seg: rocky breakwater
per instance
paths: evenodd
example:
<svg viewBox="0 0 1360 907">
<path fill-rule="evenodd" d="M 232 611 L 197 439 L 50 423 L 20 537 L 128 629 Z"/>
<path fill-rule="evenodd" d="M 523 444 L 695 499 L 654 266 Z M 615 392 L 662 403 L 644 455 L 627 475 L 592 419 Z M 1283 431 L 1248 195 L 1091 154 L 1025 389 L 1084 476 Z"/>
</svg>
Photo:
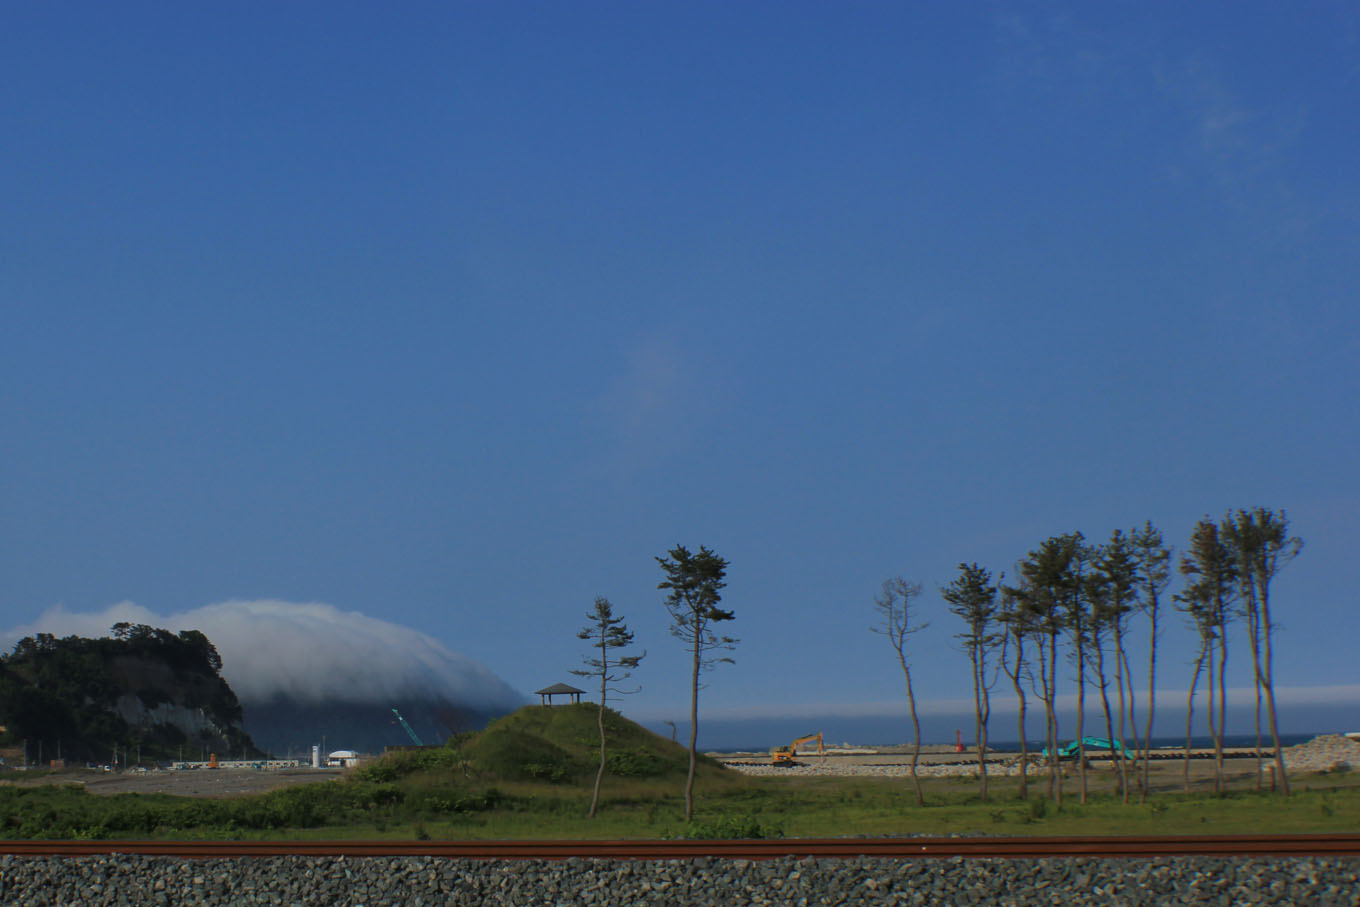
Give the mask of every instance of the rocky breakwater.
<svg viewBox="0 0 1360 907">
<path fill-rule="evenodd" d="M 1344 771 L 1360 768 L 1360 742 L 1341 734 L 1319 735 L 1311 741 L 1284 749 L 1283 756 L 1286 769 L 1292 774 L 1302 774 L 1333 771 Z"/>
<path fill-rule="evenodd" d="M 832 759 L 819 762 L 815 759 L 795 766 L 776 766 L 769 764 L 737 762 L 728 763 L 727 767 L 745 774 L 787 777 L 842 776 L 910 777 L 911 771 L 909 764 L 875 764 L 847 763 Z M 962 764 L 923 763 L 917 766 L 917 775 L 922 778 L 937 777 L 978 777 L 977 762 Z M 1017 776 L 1021 773 L 1019 756 L 1004 761 L 988 761 L 988 774 L 992 776 Z M 1046 767 L 1032 758 L 1028 765 L 1028 774 L 1042 773 Z"/>
</svg>

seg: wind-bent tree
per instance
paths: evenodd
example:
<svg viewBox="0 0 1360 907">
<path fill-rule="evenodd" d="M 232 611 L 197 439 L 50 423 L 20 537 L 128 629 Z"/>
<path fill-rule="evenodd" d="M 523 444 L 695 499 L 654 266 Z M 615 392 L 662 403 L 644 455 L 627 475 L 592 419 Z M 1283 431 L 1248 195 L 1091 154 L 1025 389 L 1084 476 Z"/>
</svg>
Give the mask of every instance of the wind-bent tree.
<svg viewBox="0 0 1360 907">
<path fill-rule="evenodd" d="M 1252 562 L 1259 535 L 1253 519 L 1243 511 L 1238 512 L 1244 518 L 1240 521 L 1231 511 L 1220 523 L 1220 535 L 1233 557 L 1237 574 L 1238 596 L 1241 606 L 1240 615 L 1246 622 L 1253 667 L 1255 751 L 1255 784 L 1257 791 L 1263 788 L 1262 725 L 1263 689 L 1261 663 L 1262 634 L 1261 617 Z"/>
<path fill-rule="evenodd" d="M 918 774 L 918 767 L 921 744 L 919 721 L 912 683 L 908 645 L 909 637 L 925 628 L 928 624 L 912 624 L 911 601 L 920 595 L 921 585 L 897 577 L 884 581 L 880 595 L 873 601 L 882 621 L 870 629 L 887 637 L 897 656 L 904 677 L 914 740 L 910 771 L 917 806 L 924 806 L 924 798 Z"/>
<path fill-rule="evenodd" d="M 1136 586 L 1138 578 L 1138 564 L 1135 549 L 1129 538 L 1119 530 L 1115 530 L 1108 541 L 1100 550 L 1096 566 L 1102 593 L 1099 610 L 1099 624 L 1109 629 L 1113 636 L 1115 648 L 1117 692 L 1119 715 L 1119 743 L 1123 745 L 1126 732 L 1132 729 L 1134 737 L 1134 751 L 1138 750 L 1137 731 L 1133 724 L 1133 689 L 1124 642 L 1128 622 L 1136 604 Z M 1130 797 L 1126 763 L 1120 752 L 1116 757 L 1118 761 L 1121 793 L 1124 803 Z M 1109 730 L 1108 705 L 1106 706 L 1107 734 Z"/>
<path fill-rule="evenodd" d="M 1190 790 L 1190 763 L 1192 746 L 1194 702 L 1199 680 L 1207 661 L 1212 666 L 1211 656 L 1216 632 L 1211 606 L 1207 603 L 1208 591 L 1202 583 L 1189 583 L 1183 591 L 1174 595 L 1178 610 L 1186 614 L 1198 636 L 1198 643 L 1191 681 L 1187 693 L 1183 774 L 1183 788 L 1187 794 Z M 1213 686 L 1210 682 L 1210 724 L 1213 720 Z"/>
<path fill-rule="evenodd" d="M 1140 801 L 1145 802 L 1149 792 L 1149 779 L 1152 729 L 1155 710 L 1156 659 L 1160 610 L 1160 598 L 1168 586 L 1171 551 L 1164 543 L 1161 533 L 1149 521 L 1145 521 L 1144 528 L 1131 531 L 1130 538 L 1137 564 L 1137 593 L 1139 606 L 1149 620 L 1149 649 L 1148 700 L 1143 743 Z"/>
<path fill-rule="evenodd" d="M 1074 533 L 1069 571 L 1061 588 L 1065 613 L 1064 619 L 1072 641 L 1072 653 L 1076 666 L 1076 677 L 1078 685 L 1076 728 L 1078 772 L 1081 803 L 1086 803 L 1088 794 L 1087 765 L 1085 746 L 1085 702 L 1087 671 L 1087 657 L 1090 646 L 1090 604 L 1087 597 L 1088 587 L 1088 573 L 1091 557 L 1090 547 L 1085 544 L 1082 533 Z"/>
<path fill-rule="evenodd" d="M 1034 631 L 1015 591 L 1004 585 L 1004 573 L 999 580 L 1001 596 L 998 620 L 1003 630 L 1000 657 L 1001 667 L 1012 683 L 1018 702 L 1018 728 L 1020 747 L 1020 767 L 1018 795 L 1022 799 L 1028 799 L 1028 743 L 1026 733 L 1027 700 L 1024 689 L 1024 681 L 1028 674 L 1028 665 L 1025 659 L 1025 641 Z"/>
<path fill-rule="evenodd" d="M 613 616 L 612 604 L 605 597 L 595 597 L 593 609 L 586 615 L 590 623 L 578 632 L 578 639 L 591 640 L 591 647 L 598 650 L 598 656 L 588 655 L 581 659 L 589 670 L 571 670 L 574 675 L 598 678 L 600 686 L 598 721 L 600 745 L 600 759 L 588 816 L 593 818 L 596 814 L 603 777 L 606 769 L 606 734 L 605 717 L 607 696 L 610 690 L 623 696 L 637 690 L 625 691 L 609 686 L 628 678 L 646 653 L 635 655 L 617 654 L 611 657 L 611 651 L 632 645 L 634 635 L 622 618 Z"/>
<path fill-rule="evenodd" d="M 691 654 L 691 708 L 690 712 L 689 761 L 685 787 L 685 821 L 691 821 L 693 814 L 693 791 L 697 752 L 698 696 L 702 671 L 719 663 L 732 663 L 729 657 L 715 657 L 710 653 L 733 650 L 738 639 L 717 635 L 711 625 L 734 619 L 734 612 L 719 608 L 728 562 L 703 545 L 695 554 L 680 544 L 668 552 L 669 558 L 655 558 L 666 576 L 657 588 L 670 591 L 665 603 L 672 620 L 670 632 L 685 645 Z"/>
<path fill-rule="evenodd" d="M 1098 548 L 1092 550 L 1093 563 L 1082 585 L 1089 606 L 1088 617 L 1088 644 L 1090 653 L 1094 656 L 1094 680 L 1100 697 L 1105 724 L 1106 740 L 1115 740 L 1113 729 L 1113 714 L 1109 694 L 1110 678 L 1106 663 L 1106 651 L 1112 635 L 1113 617 L 1110 606 L 1110 589 L 1106 578 L 1098 568 L 1102 550 Z M 1115 764 L 1118 755 L 1111 750 L 1111 765 Z M 1117 767 L 1112 770 L 1122 780 L 1122 774 Z"/>
<path fill-rule="evenodd" d="M 941 589 L 941 596 L 950 606 L 950 611 L 962 619 L 966 626 L 965 631 L 956 635 L 963 643 L 970 659 L 975 707 L 975 742 L 979 767 L 980 799 L 985 802 L 988 795 L 986 759 L 988 724 L 990 713 L 990 690 L 995 681 L 995 673 L 988 664 L 988 656 L 1001 640 L 996 628 L 997 605 L 997 587 L 992 585 L 990 572 L 976 564 L 961 564 L 959 566 L 960 575 L 948 586 Z"/>
<path fill-rule="evenodd" d="M 1040 697 L 1045 707 L 1045 735 L 1049 773 L 1049 795 L 1060 808 L 1062 801 L 1062 784 L 1058 750 L 1058 727 L 1056 709 L 1057 681 L 1057 655 L 1060 637 L 1066 628 L 1065 614 L 1068 590 L 1071 583 L 1072 563 L 1080 536 L 1066 535 L 1047 539 L 1018 566 L 1022 581 L 1007 590 L 1017 597 L 1038 648 L 1040 671 Z"/>
<path fill-rule="evenodd" d="M 1236 591 L 1236 568 L 1232 554 L 1222 540 L 1218 525 L 1207 517 L 1198 522 L 1192 534 L 1188 551 L 1182 558 L 1180 568 L 1189 581 L 1185 594 L 1194 610 L 1192 612 L 1204 642 L 1206 630 L 1201 624 L 1207 621 L 1217 658 L 1209 656 L 1209 727 L 1215 750 L 1215 792 L 1221 794 L 1224 789 L 1223 755 L 1226 718 L 1226 699 L 1227 629 L 1231 619 L 1231 603 Z"/>
<path fill-rule="evenodd" d="M 1270 614 L 1270 586 L 1277 574 L 1302 550 L 1303 540 L 1288 535 L 1288 520 L 1284 510 L 1277 514 L 1267 508 L 1257 507 L 1249 511 L 1242 510 L 1224 519 L 1224 535 L 1235 556 L 1239 577 L 1239 588 L 1245 599 L 1244 605 L 1251 637 L 1257 696 L 1257 716 L 1258 788 L 1260 784 L 1260 698 L 1264 692 L 1274 749 L 1275 772 L 1282 794 L 1289 795 L 1289 786 L 1280 745 L 1274 695 L 1272 633 L 1274 626 Z"/>
</svg>

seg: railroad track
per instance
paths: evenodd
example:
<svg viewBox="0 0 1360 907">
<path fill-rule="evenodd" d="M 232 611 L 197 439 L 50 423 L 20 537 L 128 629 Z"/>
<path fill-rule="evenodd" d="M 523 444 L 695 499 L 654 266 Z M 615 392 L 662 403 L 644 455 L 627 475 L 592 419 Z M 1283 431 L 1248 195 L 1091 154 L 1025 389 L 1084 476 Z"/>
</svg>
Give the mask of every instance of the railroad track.
<svg viewBox="0 0 1360 907">
<path fill-rule="evenodd" d="M 425 856 L 455 859 L 501 860 L 591 858 L 641 860 L 666 860 L 705 857 L 729 859 L 768 859 L 785 857 L 855 858 L 860 856 L 901 859 L 962 857 L 981 858 L 1209 856 L 1360 856 L 1360 834 L 1298 835 L 1053 837 L 859 838 L 758 840 L 460 841 L 122 841 L 20 840 L 0 841 L 0 855 L 80 857 L 115 853 L 193 858 L 253 858 L 283 856 L 331 856 L 358 857 Z"/>
</svg>

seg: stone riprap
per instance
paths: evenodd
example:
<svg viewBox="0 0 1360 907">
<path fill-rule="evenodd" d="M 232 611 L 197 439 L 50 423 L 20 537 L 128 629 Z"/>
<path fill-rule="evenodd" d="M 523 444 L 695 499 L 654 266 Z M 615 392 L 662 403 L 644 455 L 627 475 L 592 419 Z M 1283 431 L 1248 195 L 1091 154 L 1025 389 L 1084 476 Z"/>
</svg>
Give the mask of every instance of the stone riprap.
<svg viewBox="0 0 1360 907">
<path fill-rule="evenodd" d="M 1319 735 L 1308 742 L 1284 749 L 1283 756 L 1287 772 L 1308 773 L 1330 771 L 1343 771 L 1360 767 L 1360 742 L 1341 734 Z"/>
<path fill-rule="evenodd" d="M 39 905 L 325 905 L 329 907 L 366 907 L 452 905 L 809 905 L 1051 905 L 1069 907 L 1174 904 L 1354 907 L 1360 890 L 1360 860 L 1335 858 L 977 859 L 823 859 L 636 861 L 577 859 L 558 861 L 476 861 L 433 858 L 333 858 L 299 857 L 191 860 L 176 858 L 119 855 L 75 858 L 0 857 L 0 904 Z"/>
<path fill-rule="evenodd" d="M 834 759 L 819 760 L 814 757 L 800 757 L 800 764 L 779 766 L 766 763 L 734 762 L 726 763 L 727 767 L 745 774 L 789 777 L 810 776 L 853 776 L 910 777 L 910 766 L 905 764 L 869 764 L 847 763 Z M 922 778 L 937 777 L 976 777 L 979 769 L 975 762 L 963 764 L 932 764 L 923 762 L 917 766 L 917 775 Z M 1019 776 L 1021 760 L 1017 757 L 1003 762 L 988 761 L 989 776 Z M 1047 771 L 1046 766 L 1036 759 L 1031 759 L 1028 765 L 1028 774 L 1037 775 Z"/>
</svg>

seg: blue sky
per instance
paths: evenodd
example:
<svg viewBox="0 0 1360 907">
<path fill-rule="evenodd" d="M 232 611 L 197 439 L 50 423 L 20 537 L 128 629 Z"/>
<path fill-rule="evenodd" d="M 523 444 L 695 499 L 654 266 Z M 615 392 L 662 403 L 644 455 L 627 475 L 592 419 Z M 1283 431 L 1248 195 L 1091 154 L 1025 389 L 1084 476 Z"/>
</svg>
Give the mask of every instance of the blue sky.
<svg viewBox="0 0 1360 907">
<path fill-rule="evenodd" d="M 1050 535 L 1079 529 L 1096 540 L 1150 518 L 1180 547 L 1198 518 L 1253 504 L 1285 509 L 1308 547 L 1278 582 L 1281 686 L 1348 688 L 1360 714 L 1354 628 L 1354 549 L 1359 545 L 1360 209 L 1360 16 L 1350 4 L 519 3 L 370 5 L 327 2 L 181 7 L 137 3 L 10 5 L 0 29 L 0 604 L 7 627 L 30 625 L 51 608 L 94 613 L 125 600 L 164 615 L 229 600 L 321 602 L 413 628 L 480 661 L 520 691 L 567 679 L 583 653 L 574 635 L 596 595 L 609 596 L 649 652 L 625 711 L 654 720 L 686 712 L 685 656 L 667 634 L 655 558 L 677 543 L 710 546 L 731 561 L 727 598 L 741 646 L 703 694 L 712 715 L 793 715 L 901 701 L 901 680 L 888 645 L 868 632 L 878 584 L 897 573 L 924 583 L 916 678 L 925 699 L 965 699 L 969 673 L 937 589 L 965 559 L 1002 571 Z M 1190 636 L 1171 621 L 1162 680 L 1171 689 L 1189 678 Z"/>
</svg>

